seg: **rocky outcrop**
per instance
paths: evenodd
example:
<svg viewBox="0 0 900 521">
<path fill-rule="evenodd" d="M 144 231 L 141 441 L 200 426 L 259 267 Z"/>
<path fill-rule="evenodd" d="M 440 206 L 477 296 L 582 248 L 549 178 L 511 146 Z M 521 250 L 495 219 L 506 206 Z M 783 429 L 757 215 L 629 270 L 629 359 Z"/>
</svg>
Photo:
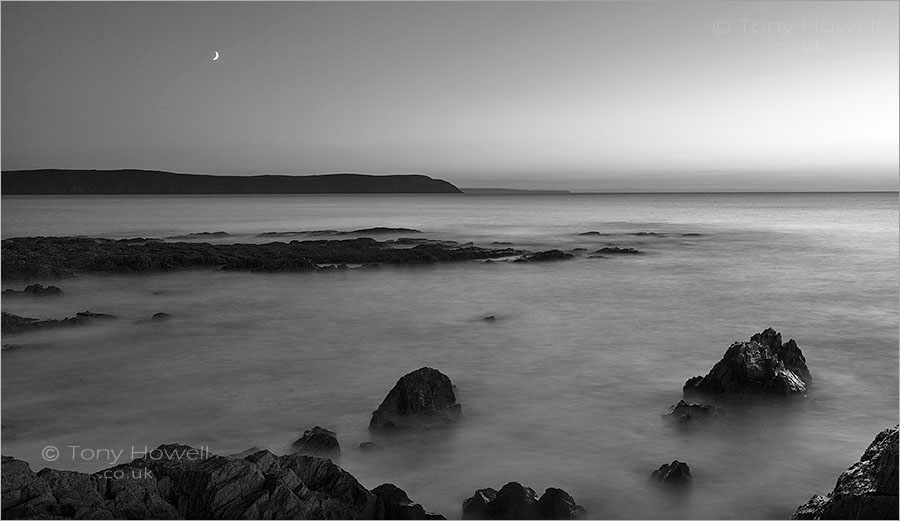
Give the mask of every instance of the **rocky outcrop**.
<svg viewBox="0 0 900 521">
<path fill-rule="evenodd" d="M 161 241 L 127 242 L 106 239 L 61 237 L 29 237 L 2 240 L 2 275 L 4 279 L 20 279 L 71 276 L 81 273 L 109 272 L 126 273 L 167 271 L 201 267 L 261 272 L 310 271 L 337 264 L 417 264 L 488 259 L 518 255 L 524 252 L 511 249 L 490 249 L 471 246 L 458 246 L 441 242 L 431 242 L 411 247 L 392 247 L 389 243 L 367 238 L 273 242 L 262 244 L 214 244 L 198 242 L 165 242 Z"/>
<path fill-rule="evenodd" d="M 474 495 L 463 502 L 463 519 L 489 519 L 493 520 L 508 519 L 583 519 L 587 517 L 587 513 L 582 507 L 578 506 L 570 495 L 561 489 L 553 488 L 548 488 L 539 500 L 535 491 L 516 482 L 509 482 L 498 491 L 491 488 L 480 489 L 475 491 Z"/>
<path fill-rule="evenodd" d="M 75 317 L 69 317 L 61 320 L 53 319 L 42 319 L 23 317 L 2 311 L 2 321 L 0 325 L 3 334 L 12 334 L 60 327 L 85 325 L 100 320 L 112 320 L 116 318 L 115 316 L 101 313 L 93 313 L 89 311 L 77 313 Z"/>
<path fill-rule="evenodd" d="M 449 378 L 438 370 L 428 367 L 423 367 L 401 377 L 372 416 L 369 426 L 369 431 L 382 431 L 408 427 L 451 423 L 461 418 L 461 406 L 457 404 L 453 386 Z"/>
<path fill-rule="evenodd" d="M 549 250 L 524 255 L 513 262 L 543 262 L 563 260 L 571 259 L 575 256 L 557 249 Z"/>
<path fill-rule="evenodd" d="M 391 484 L 382 484 L 371 491 L 379 500 L 383 506 L 384 512 L 384 519 L 399 520 L 441 520 L 446 519 L 443 515 L 428 512 L 420 505 L 412 501 L 404 491 L 395 485 Z"/>
<path fill-rule="evenodd" d="M 204 450 L 181 445 L 162 445 L 143 458 L 93 474 L 46 469 L 34 474 L 26 462 L 4 456 L 2 466 L 2 514 L 4 518 L 37 519 L 312 519 L 443 519 L 435 514 L 428 514 L 399 488 L 378 488 L 380 496 L 367 490 L 351 475 L 327 459 L 300 455 L 277 456 L 263 449 L 243 458 L 215 456 Z"/>
<path fill-rule="evenodd" d="M 668 464 L 664 464 L 658 469 L 651 474 L 650 480 L 657 483 L 668 486 L 683 486 L 692 484 L 692 476 L 688 464 L 675 460 Z"/>
<path fill-rule="evenodd" d="M 154 313 L 151 317 L 151 321 L 156 321 L 156 322 L 168 320 L 172 318 L 172 315 L 168 313 L 162 312 L 156 312 L 158 313 Z"/>
<path fill-rule="evenodd" d="M 292 448 L 295 453 L 302 454 L 309 454 L 332 458 L 340 455 L 340 446 L 335 432 L 329 430 L 315 425 L 312 429 L 307 430 L 303 433 L 302 437 L 293 443 Z"/>
<path fill-rule="evenodd" d="M 866 450 L 859 461 L 840 475 L 834 489 L 826 496 L 815 495 L 804 505 L 798 508 L 791 519 L 896 519 L 900 516 L 898 496 L 898 425 L 878 434 Z"/>
<path fill-rule="evenodd" d="M 697 418 L 705 418 L 718 415 L 718 411 L 714 406 L 706 404 L 689 403 L 684 400 L 680 400 L 679 402 L 671 406 L 667 412 L 662 416 L 676 420 L 681 423 L 685 423 Z"/>
<path fill-rule="evenodd" d="M 17 290 L 9 289 L 3 291 L 2 294 L 4 297 L 15 296 L 56 296 L 64 294 L 59 287 L 51 285 L 46 287 L 40 284 L 30 284 L 21 291 Z"/>
<path fill-rule="evenodd" d="M 793 339 L 782 345 L 781 335 L 771 328 L 767 328 L 764 332 L 752 336 L 749 342 L 735 342 L 706 376 L 699 376 L 689 379 L 682 388 L 686 396 L 692 393 L 711 394 L 777 394 L 781 395 L 806 394 L 811 378 L 804 356 Z"/>
</svg>

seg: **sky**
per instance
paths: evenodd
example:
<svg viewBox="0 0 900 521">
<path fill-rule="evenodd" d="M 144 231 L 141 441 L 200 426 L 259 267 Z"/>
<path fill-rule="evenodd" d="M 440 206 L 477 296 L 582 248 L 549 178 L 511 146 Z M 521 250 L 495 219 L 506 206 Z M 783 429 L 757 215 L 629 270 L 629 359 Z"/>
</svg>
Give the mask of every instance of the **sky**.
<svg viewBox="0 0 900 521">
<path fill-rule="evenodd" d="M 897 190 L 900 179 L 898 2 L 627 2 L 200 2 L 2 3 L 2 170 L 46 168 L 136 168 L 212 174 L 421 173 L 463 186 L 600 191 Z"/>
</svg>

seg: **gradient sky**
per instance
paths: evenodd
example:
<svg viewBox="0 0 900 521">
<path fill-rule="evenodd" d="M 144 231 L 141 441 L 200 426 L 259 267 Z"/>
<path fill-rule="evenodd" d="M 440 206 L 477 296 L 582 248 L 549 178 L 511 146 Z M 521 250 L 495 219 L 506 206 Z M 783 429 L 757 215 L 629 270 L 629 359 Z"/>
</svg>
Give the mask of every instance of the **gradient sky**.
<svg viewBox="0 0 900 521">
<path fill-rule="evenodd" d="M 214 174 L 358 172 L 420 172 L 467 187 L 562 188 L 580 190 L 897 190 L 900 134 L 898 6 L 897 2 L 682 2 L 372 3 L 330 2 L 2 3 L 2 168 L 140 168 Z M 210 61 L 216 48 L 222 59 Z"/>
</svg>

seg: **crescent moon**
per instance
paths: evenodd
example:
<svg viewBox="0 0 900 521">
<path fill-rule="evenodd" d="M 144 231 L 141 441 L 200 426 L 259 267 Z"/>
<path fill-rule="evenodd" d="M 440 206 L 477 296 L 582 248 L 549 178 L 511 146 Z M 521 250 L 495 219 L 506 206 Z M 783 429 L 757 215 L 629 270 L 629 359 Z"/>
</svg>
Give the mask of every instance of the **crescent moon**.
<svg viewBox="0 0 900 521">
<path fill-rule="evenodd" d="M 219 53 L 216 49 L 214 52 L 214 56 L 212 59 L 212 61 L 217 61 L 219 58 Z"/>
</svg>

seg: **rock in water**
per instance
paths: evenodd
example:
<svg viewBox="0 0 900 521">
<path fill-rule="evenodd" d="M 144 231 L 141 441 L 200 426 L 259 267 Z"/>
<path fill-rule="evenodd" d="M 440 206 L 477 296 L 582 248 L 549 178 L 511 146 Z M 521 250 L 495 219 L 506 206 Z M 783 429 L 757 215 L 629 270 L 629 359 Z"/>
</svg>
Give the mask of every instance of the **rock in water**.
<svg viewBox="0 0 900 521">
<path fill-rule="evenodd" d="M 672 463 L 663 465 L 652 473 L 650 480 L 666 485 L 673 485 L 682 486 L 691 484 L 692 478 L 688 464 L 674 459 Z"/>
<path fill-rule="evenodd" d="M 552 250 L 542 251 L 531 254 L 526 254 L 513 262 L 543 262 L 572 259 L 575 256 L 557 249 Z"/>
<path fill-rule="evenodd" d="M 457 404 L 452 384 L 449 378 L 439 371 L 428 367 L 423 367 L 400 378 L 396 385 L 392 388 L 379 407 L 373 414 L 369 426 L 369 431 L 377 431 L 422 425 L 451 423 L 461 418 L 461 406 Z"/>
<path fill-rule="evenodd" d="M 587 517 L 586 511 L 575 503 L 574 499 L 565 491 L 555 488 L 548 488 L 539 500 L 533 489 L 524 486 L 516 482 L 510 482 L 503 486 L 499 492 L 491 488 L 477 490 L 473 496 L 465 500 L 463 504 L 463 519 L 488 519 L 492 520 L 511 519 L 582 519 Z"/>
<path fill-rule="evenodd" d="M 826 496 L 815 495 L 804 505 L 798 508 L 791 519 L 898 519 L 900 512 L 898 497 L 898 425 L 878 434 L 857 463 L 841 474 L 834 489 Z"/>
<path fill-rule="evenodd" d="M 380 499 L 384 507 L 384 519 L 393 520 L 415 520 L 438 519 L 446 519 L 443 515 L 426 512 L 422 506 L 413 502 L 403 490 L 392 484 L 384 484 L 372 490 L 373 494 Z"/>
<path fill-rule="evenodd" d="M 158 312 L 154 314 L 153 314 L 151 318 L 152 321 L 163 321 L 168 320 L 172 318 L 172 315 L 168 313 L 162 312 Z"/>
<path fill-rule="evenodd" d="M 311 454 L 326 457 L 335 457 L 340 455 L 340 446 L 335 432 L 329 430 L 318 426 L 316 426 L 311 429 L 305 431 L 301 438 L 294 442 L 292 446 L 295 453 L 302 454 Z"/>
<path fill-rule="evenodd" d="M 49 286 L 45 287 L 40 284 L 31 284 L 21 291 L 9 289 L 2 292 L 3 296 L 29 295 L 30 296 L 55 296 L 62 295 L 62 290 L 56 286 Z"/>
<path fill-rule="evenodd" d="M 722 358 L 705 377 L 698 376 L 687 380 L 683 388 L 684 393 L 729 394 L 806 394 L 811 378 L 804 356 L 793 339 L 782 345 L 781 335 L 769 327 L 761 333 L 754 335 L 749 342 L 736 342 L 727 351 Z"/>
<path fill-rule="evenodd" d="M 669 408 L 669 409 L 663 416 L 669 418 L 676 419 L 682 423 L 690 421 L 695 417 L 700 418 L 717 415 L 717 410 L 712 405 L 693 403 L 689 403 L 682 399 L 677 403 Z"/>
</svg>

